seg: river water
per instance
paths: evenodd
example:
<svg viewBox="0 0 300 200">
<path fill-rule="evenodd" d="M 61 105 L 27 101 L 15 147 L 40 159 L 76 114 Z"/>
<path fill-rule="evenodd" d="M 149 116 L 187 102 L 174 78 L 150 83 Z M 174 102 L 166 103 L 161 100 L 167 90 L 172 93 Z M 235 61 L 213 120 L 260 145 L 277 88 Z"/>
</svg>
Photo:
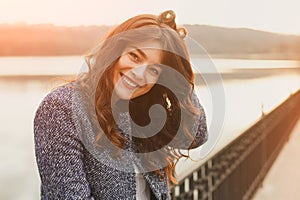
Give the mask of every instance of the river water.
<svg viewBox="0 0 300 200">
<path fill-rule="evenodd" d="M 194 157 L 198 162 L 183 161 L 179 163 L 177 171 L 181 177 L 187 174 L 217 152 L 260 118 L 263 112 L 268 113 L 287 98 L 300 88 L 300 65 L 297 61 L 252 60 L 212 59 L 212 61 L 218 73 L 203 70 L 201 75 L 196 75 L 196 91 L 206 112 L 209 130 L 213 130 L 216 125 L 220 126 L 219 131 L 212 132 L 210 138 L 214 138 L 206 153 L 200 153 L 198 149 L 191 152 Z M 34 155 L 33 130 L 33 119 L 35 111 L 44 96 L 53 88 L 64 80 L 57 75 L 76 74 L 81 68 L 84 59 L 78 56 L 63 57 L 0 57 L 0 106 L 1 110 L 0 143 L 0 157 L 1 161 L 0 168 L 1 179 L 0 186 L 0 199 L 27 200 L 39 199 L 39 186 L 40 182 Z M 219 81 L 203 83 L 200 79 L 209 80 L 213 76 L 220 77 Z M 215 96 L 215 91 L 220 91 L 225 95 Z M 220 109 L 218 114 L 218 105 L 224 105 L 224 110 Z M 195 59 L 193 64 L 197 65 L 198 61 Z M 225 117 L 215 117 L 220 115 Z"/>
</svg>

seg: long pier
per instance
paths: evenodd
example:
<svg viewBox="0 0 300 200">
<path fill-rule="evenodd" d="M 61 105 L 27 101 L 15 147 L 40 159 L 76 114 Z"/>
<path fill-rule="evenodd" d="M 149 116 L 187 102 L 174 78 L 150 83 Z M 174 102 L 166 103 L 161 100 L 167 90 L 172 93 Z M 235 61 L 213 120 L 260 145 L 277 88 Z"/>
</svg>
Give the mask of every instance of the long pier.
<svg viewBox="0 0 300 200">
<path fill-rule="evenodd" d="M 262 116 L 261 120 L 257 122 L 215 155 L 204 163 L 197 169 L 180 181 L 179 184 L 172 188 L 172 198 L 175 200 L 194 200 L 198 199 L 205 200 L 247 200 L 252 198 L 256 191 L 261 185 L 264 178 L 270 168 L 277 157 L 282 148 L 289 138 L 291 131 L 298 120 L 300 116 L 300 89 L 297 93 L 293 94 L 285 101 L 268 114 Z"/>
</svg>

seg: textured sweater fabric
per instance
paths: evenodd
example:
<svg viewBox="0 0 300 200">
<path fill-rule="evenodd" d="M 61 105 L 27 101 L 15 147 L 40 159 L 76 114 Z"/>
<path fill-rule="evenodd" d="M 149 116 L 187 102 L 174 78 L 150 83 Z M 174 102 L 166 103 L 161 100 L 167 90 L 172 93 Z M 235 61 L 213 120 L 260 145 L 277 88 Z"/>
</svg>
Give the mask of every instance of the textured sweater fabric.
<svg viewBox="0 0 300 200">
<path fill-rule="evenodd" d="M 37 110 L 34 120 L 34 138 L 36 159 L 41 180 L 41 199 L 47 200 L 58 199 L 115 199 L 136 199 L 136 175 L 134 171 L 130 172 L 118 168 L 118 165 L 123 165 L 123 163 L 117 162 L 111 162 L 116 164 L 107 165 L 102 161 L 95 157 L 93 153 L 87 148 L 80 133 L 93 131 L 89 124 L 89 118 L 85 111 L 84 103 L 76 98 L 74 100 L 74 95 L 80 95 L 79 91 L 67 84 L 58 88 L 46 96 Z M 157 174 L 153 172 L 144 172 L 143 175 L 147 184 L 149 184 L 153 198 L 158 199 L 171 199 L 168 183 L 168 179 L 163 179 Z M 207 129 L 204 111 L 199 118 L 199 122 L 197 125 L 196 141 L 198 146 L 207 140 Z M 131 131 L 127 120 L 128 114 L 120 113 L 121 129 L 126 133 Z M 130 154 L 122 153 L 121 157 L 128 162 L 135 162 L 135 165 L 141 167 L 141 163 L 135 161 Z M 193 99 L 195 104 L 202 109 L 197 99 Z M 105 151 L 99 157 L 106 157 Z M 80 121 L 74 120 L 74 114 Z"/>
</svg>

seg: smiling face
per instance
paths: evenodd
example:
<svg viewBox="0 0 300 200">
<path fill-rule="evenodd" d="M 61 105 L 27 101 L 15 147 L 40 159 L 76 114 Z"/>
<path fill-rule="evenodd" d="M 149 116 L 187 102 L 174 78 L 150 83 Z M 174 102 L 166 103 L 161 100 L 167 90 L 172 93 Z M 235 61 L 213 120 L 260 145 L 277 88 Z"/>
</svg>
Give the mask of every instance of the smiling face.
<svg viewBox="0 0 300 200">
<path fill-rule="evenodd" d="M 114 90 L 117 95 L 120 99 L 124 99 L 128 100 L 142 95 L 148 92 L 154 85 L 157 81 L 161 73 L 162 69 L 159 65 L 162 59 L 162 51 L 160 50 L 161 46 L 158 42 L 151 42 L 151 44 L 146 43 L 142 45 L 135 45 L 127 47 L 124 52 L 117 62 L 114 67 L 114 78 L 113 82 L 115 87 Z"/>
</svg>

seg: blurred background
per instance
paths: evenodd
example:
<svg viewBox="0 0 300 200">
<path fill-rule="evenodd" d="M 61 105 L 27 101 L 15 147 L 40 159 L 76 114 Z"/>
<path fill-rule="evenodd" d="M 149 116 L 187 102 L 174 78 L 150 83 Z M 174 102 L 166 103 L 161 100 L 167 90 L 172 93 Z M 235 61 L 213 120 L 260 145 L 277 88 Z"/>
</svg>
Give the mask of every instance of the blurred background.
<svg viewBox="0 0 300 200">
<path fill-rule="evenodd" d="M 11 200 L 15 199 L 26 200 L 39 199 L 40 182 L 34 155 L 33 126 L 33 120 L 35 112 L 40 102 L 51 89 L 68 80 L 79 72 L 84 60 L 84 55 L 114 26 L 135 15 L 146 13 L 158 14 L 168 9 L 174 10 L 177 15 L 177 23 L 187 28 L 189 36 L 205 48 L 222 79 L 221 83 L 225 93 L 225 99 L 220 99 L 220 103 L 225 102 L 225 119 L 218 142 L 207 158 L 211 157 L 238 136 L 245 130 L 297 91 L 300 87 L 300 14 L 299 10 L 300 2 L 296 0 L 275 1 L 269 0 L 254 0 L 250 1 L 228 0 L 217 1 L 191 0 L 184 1 L 178 0 L 151 1 L 131 0 L 126 1 L 118 0 L 103 1 L 103 0 L 76 1 L 66 0 L 46 0 L 42 1 L 32 0 L 0 0 L 0 108 L 1 112 L 0 141 L 0 177 L 0 199 Z M 211 124 L 214 106 L 211 102 L 211 95 L 207 85 L 196 81 L 196 91 L 207 113 L 209 125 Z M 201 55 L 197 55 L 196 49 L 190 48 L 191 60 L 194 66 L 198 67 Z M 183 176 L 191 171 L 190 166 L 185 164 L 178 167 L 179 175 Z M 209 72 L 203 71 L 202 76 L 209 76 Z"/>
</svg>

